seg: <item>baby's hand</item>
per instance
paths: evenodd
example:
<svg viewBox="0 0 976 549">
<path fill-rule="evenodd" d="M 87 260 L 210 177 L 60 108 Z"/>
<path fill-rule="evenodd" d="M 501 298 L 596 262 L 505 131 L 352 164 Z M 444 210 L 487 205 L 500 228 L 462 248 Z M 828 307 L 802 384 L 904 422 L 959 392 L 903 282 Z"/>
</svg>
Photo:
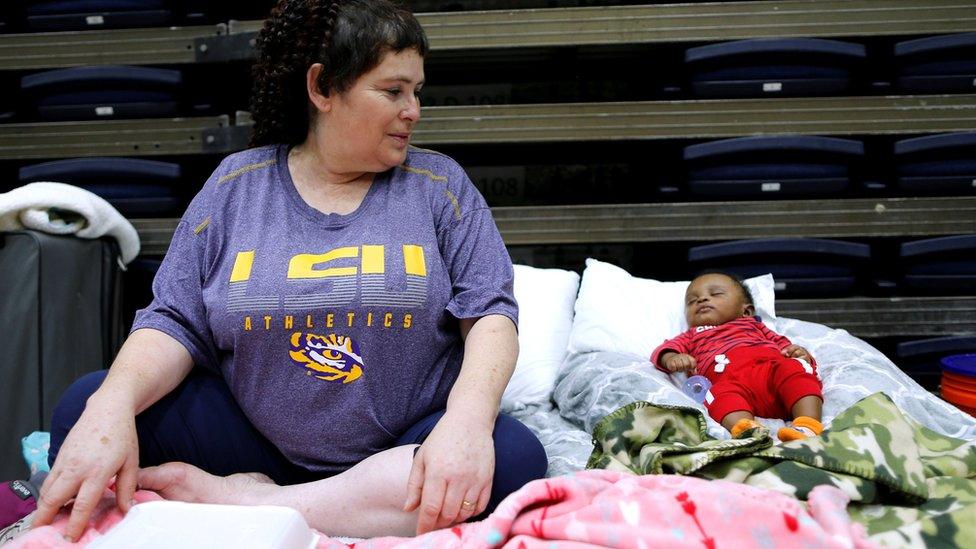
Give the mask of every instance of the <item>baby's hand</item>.
<svg viewBox="0 0 976 549">
<path fill-rule="evenodd" d="M 678 372 L 694 372 L 696 368 L 696 361 L 694 357 L 688 354 L 680 353 L 669 353 L 663 357 L 664 366 L 668 371 L 673 373 Z"/>
<path fill-rule="evenodd" d="M 801 346 L 794 344 L 792 344 L 782 350 L 782 354 L 787 357 L 801 359 L 805 361 L 809 364 L 813 364 L 813 358 L 807 350 Z"/>
</svg>

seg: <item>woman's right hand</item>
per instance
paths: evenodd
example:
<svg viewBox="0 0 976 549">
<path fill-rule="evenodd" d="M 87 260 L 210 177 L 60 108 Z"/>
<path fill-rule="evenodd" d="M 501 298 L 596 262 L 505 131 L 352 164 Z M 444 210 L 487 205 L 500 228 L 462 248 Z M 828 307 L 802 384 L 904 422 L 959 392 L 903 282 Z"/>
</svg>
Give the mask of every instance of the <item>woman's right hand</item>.
<svg viewBox="0 0 976 549">
<path fill-rule="evenodd" d="M 84 411 L 65 439 L 50 473 L 43 486 L 33 524 L 39 526 L 51 523 L 61 508 L 74 499 L 65 535 L 71 542 L 79 539 L 111 479 L 115 477 L 115 491 L 119 508 L 124 514 L 132 505 L 136 487 L 139 455 L 134 413 L 127 412 L 110 398 L 96 392 L 89 400 Z"/>
</svg>

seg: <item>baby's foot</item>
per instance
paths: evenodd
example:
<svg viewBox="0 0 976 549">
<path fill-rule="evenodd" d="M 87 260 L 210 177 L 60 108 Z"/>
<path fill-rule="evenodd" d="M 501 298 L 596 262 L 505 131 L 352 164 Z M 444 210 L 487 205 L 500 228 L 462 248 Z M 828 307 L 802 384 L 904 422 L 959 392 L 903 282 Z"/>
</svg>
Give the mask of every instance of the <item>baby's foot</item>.
<svg viewBox="0 0 976 549">
<path fill-rule="evenodd" d="M 820 421 L 806 416 L 801 416 L 794 419 L 791 426 L 780 428 L 777 434 L 778 438 L 783 442 L 787 442 L 795 440 L 801 440 L 809 437 L 818 436 L 822 433 L 823 427 Z"/>
<path fill-rule="evenodd" d="M 753 419 L 743 418 L 734 424 L 731 430 L 732 437 L 736 439 L 742 439 L 751 438 L 760 434 L 761 431 L 766 429 L 762 425 Z"/>
</svg>

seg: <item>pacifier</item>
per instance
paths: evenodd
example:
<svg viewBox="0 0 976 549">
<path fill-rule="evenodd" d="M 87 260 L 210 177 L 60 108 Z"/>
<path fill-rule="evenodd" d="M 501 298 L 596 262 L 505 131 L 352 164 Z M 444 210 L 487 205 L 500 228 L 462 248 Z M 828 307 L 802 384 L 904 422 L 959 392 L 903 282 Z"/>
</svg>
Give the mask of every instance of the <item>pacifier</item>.
<svg viewBox="0 0 976 549">
<path fill-rule="evenodd" d="M 682 391 L 688 396 L 697 402 L 700 403 L 704 402 L 707 394 L 711 386 L 711 382 L 704 376 L 700 375 L 695 375 L 687 378 L 682 386 Z"/>
</svg>

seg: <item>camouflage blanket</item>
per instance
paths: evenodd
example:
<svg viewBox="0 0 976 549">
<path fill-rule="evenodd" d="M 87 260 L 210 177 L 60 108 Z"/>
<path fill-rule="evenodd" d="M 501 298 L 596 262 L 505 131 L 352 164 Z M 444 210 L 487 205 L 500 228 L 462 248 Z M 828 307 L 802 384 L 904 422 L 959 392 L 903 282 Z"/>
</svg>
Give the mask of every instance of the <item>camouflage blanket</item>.
<svg viewBox="0 0 976 549">
<path fill-rule="evenodd" d="M 863 399 L 838 415 L 821 436 L 775 446 L 767 431 L 743 440 L 716 440 L 707 434 L 705 418 L 697 408 L 652 405 L 646 402 L 634 402 L 606 416 L 594 428 L 595 448 L 586 467 L 633 472 L 639 474 L 681 474 L 740 482 L 806 499 L 813 487 L 826 483 L 841 489 L 851 497 L 850 518 L 864 525 L 873 541 L 889 546 L 912 547 L 976 547 L 976 443 L 943 436 L 904 416 L 888 396 L 878 393 Z"/>
</svg>

